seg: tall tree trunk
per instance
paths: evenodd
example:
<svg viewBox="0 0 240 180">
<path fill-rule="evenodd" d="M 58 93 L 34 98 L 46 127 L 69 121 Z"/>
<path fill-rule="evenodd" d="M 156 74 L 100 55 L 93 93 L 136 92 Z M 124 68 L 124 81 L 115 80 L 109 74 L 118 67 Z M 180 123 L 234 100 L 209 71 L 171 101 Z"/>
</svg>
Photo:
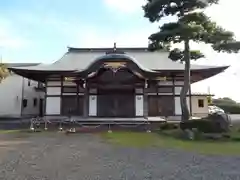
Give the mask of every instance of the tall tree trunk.
<svg viewBox="0 0 240 180">
<path fill-rule="evenodd" d="M 182 122 L 189 120 L 190 113 L 189 112 L 187 100 L 187 95 L 189 90 L 190 84 L 190 54 L 189 39 L 186 39 L 184 43 L 184 60 L 185 64 L 184 75 L 184 84 L 182 89 L 181 90 L 180 97 L 180 101 L 182 114 L 181 118 Z"/>
</svg>

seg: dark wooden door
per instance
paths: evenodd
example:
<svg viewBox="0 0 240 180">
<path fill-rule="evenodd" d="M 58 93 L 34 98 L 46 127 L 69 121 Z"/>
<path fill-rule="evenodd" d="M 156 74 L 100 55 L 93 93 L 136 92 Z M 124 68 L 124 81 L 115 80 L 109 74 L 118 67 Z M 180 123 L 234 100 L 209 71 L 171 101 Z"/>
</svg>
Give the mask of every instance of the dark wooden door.
<svg viewBox="0 0 240 180">
<path fill-rule="evenodd" d="M 148 96 L 148 115 L 153 117 L 156 116 L 169 116 L 174 115 L 174 97 L 172 96 Z"/>
<path fill-rule="evenodd" d="M 73 115 L 77 115 L 82 116 L 83 114 L 83 98 L 82 96 L 76 97 L 78 96 L 62 96 L 62 112 L 61 114 L 66 116 Z"/>
<path fill-rule="evenodd" d="M 153 116 L 151 117 L 158 116 L 160 115 L 159 111 L 158 102 L 158 96 L 148 96 L 148 116 Z"/>
<path fill-rule="evenodd" d="M 135 115 L 135 110 L 134 91 L 132 90 L 120 90 L 122 91 L 116 90 L 105 90 L 101 89 L 103 90 L 99 90 L 97 106 L 98 106 L 98 110 L 97 113 L 99 117 L 134 117 Z"/>
<path fill-rule="evenodd" d="M 158 104 L 160 112 L 160 115 L 163 116 L 170 116 L 174 115 L 174 97 L 172 96 L 159 96 Z"/>
</svg>

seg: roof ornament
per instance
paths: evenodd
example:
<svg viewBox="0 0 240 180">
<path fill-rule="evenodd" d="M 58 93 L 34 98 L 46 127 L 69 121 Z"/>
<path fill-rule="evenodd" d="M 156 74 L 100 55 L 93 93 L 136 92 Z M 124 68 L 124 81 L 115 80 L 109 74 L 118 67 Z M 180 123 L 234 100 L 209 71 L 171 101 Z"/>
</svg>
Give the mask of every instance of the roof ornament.
<svg viewBox="0 0 240 180">
<path fill-rule="evenodd" d="M 109 48 L 111 49 L 105 53 L 108 54 L 126 54 L 122 51 L 117 50 L 117 49 L 116 45 L 117 47 L 116 42 L 114 42 L 114 44 L 113 48 Z"/>
<path fill-rule="evenodd" d="M 116 52 L 117 51 L 116 42 L 114 42 L 114 44 L 113 51 Z"/>
</svg>

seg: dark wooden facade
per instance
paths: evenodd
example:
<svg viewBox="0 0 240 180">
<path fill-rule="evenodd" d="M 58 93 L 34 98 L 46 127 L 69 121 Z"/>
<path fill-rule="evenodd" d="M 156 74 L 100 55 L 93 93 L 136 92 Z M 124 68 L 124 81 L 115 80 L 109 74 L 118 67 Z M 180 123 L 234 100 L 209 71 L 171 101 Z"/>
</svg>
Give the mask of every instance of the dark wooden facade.
<svg viewBox="0 0 240 180">
<path fill-rule="evenodd" d="M 120 69 L 114 72 L 108 68 L 100 71 L 94 76 L 83 82 L 76 77 L 66 78 L 62 77 L 56 78 L 49 78 L 47 82 L 46 90 L 49 88 L 60 88 L 61 94 L 59 95 L 50 95 L 46 91 L 46 99 L 50 97 L 61 97 L 61 111 L 59 115 L 65 115 L 63 116 L 71 115 L 87 117 L 94 115 L 89 115 L 90 107 L 89 103 L 91 98 L 97 98 L 96 103 L 96 113 L 94 116 L 108 118 L 117 117 L 126 118 L 139 116 L 135 113 L 137 108 L 136 101 L 137 95 L 144 99 L 142 101 L 142 117 L 154 116 L 175 116 L 175 97 L 180 96 L 175 94 L 175 87 L 182 87 L 181 81 L 175 83 L 174 77 L 169 77 L 164 80 L 147 80 L 137 76 L 127 69 Z M 60 85 L 48 85 L 52 82 L 56 82 Z M 50 113 L 45 115 L 51 115 Z M 164 82 L 169 82 L 165 84 Z"/>
</svg>

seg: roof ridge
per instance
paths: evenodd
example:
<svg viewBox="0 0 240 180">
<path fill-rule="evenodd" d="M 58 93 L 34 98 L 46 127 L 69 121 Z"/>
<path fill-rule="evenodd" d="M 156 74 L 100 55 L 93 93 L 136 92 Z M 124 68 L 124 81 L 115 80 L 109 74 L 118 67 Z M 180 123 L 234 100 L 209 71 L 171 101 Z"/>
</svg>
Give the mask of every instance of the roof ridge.
<svg viewBox="0 0 240 180">
<path fill-rule="evenodd" d="M 100 48 L 96 47 L 90 48 L 80 48 L 72 47 L 68 47 L 68 52 L 107 52 L 113 50 L 113 47 L 104 47 Z M 146 47 L 118 47 L 115 49 L 121 51 L 134 52 L 151 52 L 148 49 L 147 45 Z M 167 50 L 158 50 L 161 52 L 165 51 Z"/>
</svg>

